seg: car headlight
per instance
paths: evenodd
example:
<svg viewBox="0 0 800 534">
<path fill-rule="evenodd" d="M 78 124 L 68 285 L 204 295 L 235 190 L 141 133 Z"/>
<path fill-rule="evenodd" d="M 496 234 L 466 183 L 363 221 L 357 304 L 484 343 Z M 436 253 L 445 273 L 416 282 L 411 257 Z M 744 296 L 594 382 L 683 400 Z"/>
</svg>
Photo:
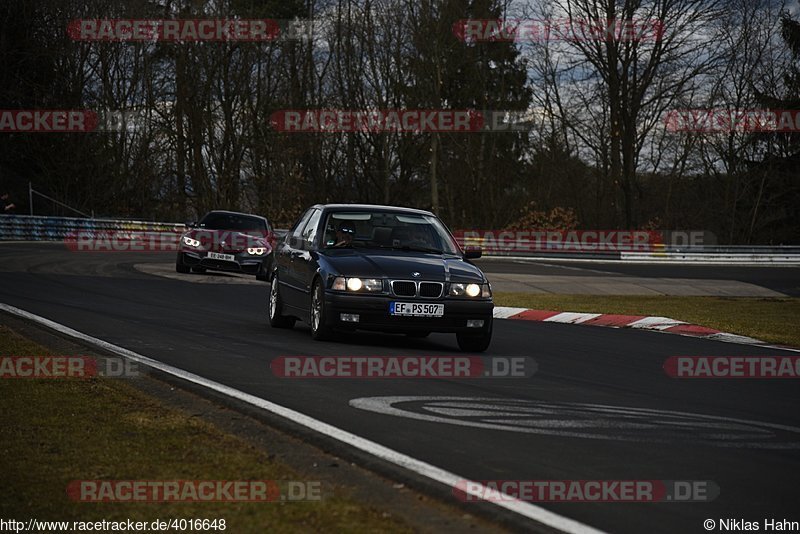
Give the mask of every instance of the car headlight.
<svg viewBox="0 0 800 534">
<path fill-rule="evenodd" d="M 264 255 L 266 251 L 266 247 L 249 247 L 251 248 L 247 248 L 247 250 L 248 254 L 253 255 Z"/>
<path fill-rule="evenodd" d="M 474 298 L 480 296 L 484 298 L 488 298 L 491 297 L 491 290 L 488 284 L 462 283 L 452 283 L 450 285 L 449 296 L 463 297 L 464 296 Z"/>
<path fill-rule="evenodd" d="M 188 246 L 196 248 L 200 247 L 200 241 L 192 238 L 188 236 L 184 236 L 183 239 L 183 243 Z"/>
<path fill-rule="evenodd" d="M 383 281 L 380 279 L 363 279 L 355 277 L 336 277 L 333 282 L 332 289 L 342 291 L 346 291 L 357 292 L 361 291 L 372 292 L 379 292 L 383 290 Z"/>
</svg>

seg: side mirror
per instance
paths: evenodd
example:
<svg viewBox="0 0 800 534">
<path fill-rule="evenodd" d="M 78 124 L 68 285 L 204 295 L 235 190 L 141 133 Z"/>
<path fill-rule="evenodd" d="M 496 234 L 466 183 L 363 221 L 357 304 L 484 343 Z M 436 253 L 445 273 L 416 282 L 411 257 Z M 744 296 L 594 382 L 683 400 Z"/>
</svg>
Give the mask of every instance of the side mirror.
<svg viewBox="0 0 800 534">
<path fill-rule="evenodd" d="M 482 255 L 482 251 L 481 247 L 477 246 L 466 246 L 464 253 L 464 259 L 479 259 Z"/>
<path fill-rule="evenodd" d="M 196 221 L 186 222 L 186 227 L 191 228 L 195 228 L 197 227 L 197 223 Z"/>
</svg>

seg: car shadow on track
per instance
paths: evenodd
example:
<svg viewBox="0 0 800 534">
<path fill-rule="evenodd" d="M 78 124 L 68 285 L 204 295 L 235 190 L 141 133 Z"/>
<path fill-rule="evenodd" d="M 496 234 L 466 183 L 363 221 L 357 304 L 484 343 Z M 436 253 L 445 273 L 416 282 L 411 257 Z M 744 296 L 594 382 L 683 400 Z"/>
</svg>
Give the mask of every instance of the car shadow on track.
<svg viewBox="0 0 800 534">
<path fill-rule="evenodd" d="M 426 338 L 414 338 L 401 334 L 362 331 L 354 332 L 336 332 L 330 340 L 315 342 L 311 339 L 310 327 L 304 323 L 298 322 L 292 330 L 282 330 L 279 335 L 293 336 L 301 345 L 319 346 L 321 350 L 329 350 L 334 346 L 368 348 L 391 350 L 413 350 L 417 351 L 454 353 L 465 354 L 458 348 L 454 334 L 432 334 Z"/>
</svg>

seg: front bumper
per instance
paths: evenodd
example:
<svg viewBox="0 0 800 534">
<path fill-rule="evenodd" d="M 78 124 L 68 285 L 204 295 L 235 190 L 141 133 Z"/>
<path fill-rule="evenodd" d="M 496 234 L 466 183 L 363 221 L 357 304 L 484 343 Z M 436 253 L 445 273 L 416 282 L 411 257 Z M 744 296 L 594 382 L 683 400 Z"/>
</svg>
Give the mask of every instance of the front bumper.
<svg viewBox="0 0 800 534">
<path fill-rule="evenodd" d="M 493 311 L 493 301 L 484 299 L 472 300 L 443 298 L 430 299 L 405 298 L 386 295 L 356 295 L 331 291 L 325 293 L 325 303 L 328 326 L 339 329 L 368 330 L 387 332 L 424 332 L 469 333 L 478 334 L 490 328 Z M 416 302 L 426 304 L 444 304 L 444 315 L 440 317 L 411 317 L 390 315 L 389 310 L 390 302 Z M 358 322 L 343 321 L 340 314 L 356 314 L 360 317 Z M 467 327 L 467 320 L 484 320 L 483 327 Z"/>
<path fill-rule="evenodd" d="M 224 252 L 234 256 L 234 261 L 228 261 L 206 258 L 206 252 L 202 251 L 181 250 L 179 253 L 183 264 L 190 267 L 201 267 L 210 270 L 241 273 L 253 275 L 258 273 L 264 260 L 268 256 L 253 256 L 244 252 L 236 253 Z"/>
</svg>

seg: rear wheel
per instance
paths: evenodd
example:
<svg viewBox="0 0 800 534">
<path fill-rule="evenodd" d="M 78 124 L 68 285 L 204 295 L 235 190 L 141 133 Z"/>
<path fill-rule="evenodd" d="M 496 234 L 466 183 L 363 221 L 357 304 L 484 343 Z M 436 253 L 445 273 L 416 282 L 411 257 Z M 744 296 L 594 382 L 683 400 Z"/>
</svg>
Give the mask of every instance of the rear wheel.
<svg viewBox="0 0 800 534">
<path fill-rule="evenodd" d="M 490 318 L 488 328 L 477 334 L 456 333 L 458 347 L 465 352 L 483 352 L 488 348 L 491 342 L 492 334 L 492 321 Z"/>
<path fill-rule="evenodd" d="M 268 316 L 271 327 L 278 328 L 292 328 L 295 323 L 295 317 L 282 316 L 283 306 L 280 297 L 277 273 L 273 278 L 271 284 L 268 301 Z"/>
<path fill-rule="evenodd" d="M 331 328 L 327 325 L 327 313 L 325 305 L 324 291 L 321 280 L 317 279 L 314 284 L 312 294 L 310 315 L 311 323 L 311 330 L 312 338 L 316 340 L 326 340 L 330 338 L 332 334 Z"/>
</svg>

